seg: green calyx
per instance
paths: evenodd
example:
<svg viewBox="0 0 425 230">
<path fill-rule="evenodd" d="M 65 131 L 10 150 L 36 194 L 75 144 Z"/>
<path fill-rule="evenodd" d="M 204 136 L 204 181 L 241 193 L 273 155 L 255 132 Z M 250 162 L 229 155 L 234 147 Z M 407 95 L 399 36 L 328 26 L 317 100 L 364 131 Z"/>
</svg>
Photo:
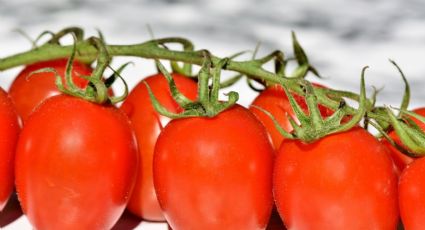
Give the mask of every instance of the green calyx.
<svg viewBox="0 0 425 230">
<path fill-rule="evenodd" d="M 293 48 L 295 58 L 299 66 L 297 67 L 291 76 L 293 78 L 305 78 L 308 72 L 312 73 L 316 76 L 320 78 L 322 78 L 321 77 L 317 70 L 310 64 L 307 56 L 304 50 L 301 46 L 296 37 L 295 32 L 292 32 Z"/>
<path fill-rule="evenodd" d="M 415 118 L 421 122 L 425 123 L 425 117 L 419 115 L 413 112 L 402 109 L 402 110 L 398 109 L 400 112 L 398 116 L 395 115 L 390 108 L 386 107 L 386 111 L 390 120 L 391 125 L 405 147 L 399 145 L 387 135 L 384 135 L 385 138 L 390 141 L 391 144 L 404 153 L 412 157 L 420 157 L 425 155 L 425 135 L 423 131 L 412 119 L 412 117 Z"/>
<path fill-rule="evenodd" d="M 317 70 L 311 65 L 307 56 L 304 50 L 298 40 L 294 32 L 292 32 L 292 41 L 293 53 L 294 57 L 286 59 L 284 54 L 281 50 L 277 50 L 261 58 L 256 59 L 256 55 L 259 49 L 260 43 L 256 46 L 251 60 L 251 64 L 260 67 L 271 61 L 274 61 L 275 72 L 278 78 L 287 79 L 302 79 L 306 77 L 309 72 L 318 77 L 318 78 L 322 78 L 321 77 Z M 258 79 L 252 76 L 248 76 L 247 81 L 249 87 L 253 90 L 257 92 L 261 92 L 268 86 L 276 84 L 276 82 L 264 79 Z M 291 73 L 287 73 L 287 66 L 290 61 L 296 61 L 297 66 Z M 264 87 L 257 87 L 251 82 L 255 80 L 255 81 L 260 84 Z M 277 83 L 277 84 L 281 84 L 281 82 Z"/>
<path fill-rule="evenodd" d="M 410 87 L 406 77 L 399 66 L 392 60 L 389 61 L 395 66 L 399 73 L 405 85 L 405 88 L 401 103 L 399 108 L 393 108 L 400 112 L 396 115 L 390 107 L 386 106 L 382 107 L 374 107 L 370 114 L 373 115 L 373 119 L 369 120 L 369 123 L 386 139 L 397 149 L 407 155 L 414 157 L 425 156 L 425 135 L 423 131 L 412 119 L 413 118 L 425 123 L 425 118 L 413 112 L 407 110 L 410 99 Z M 403 144 L 403 146 L 396 142 L 387 134 L 390 130 L 394 130 Z"/>
<path fill-rule="evenodd" d="M 126 83 L 120 74 L 127 65 L 128 63 L 121 66 L 117 71 L 113 70 L 113 74 L 108 79 L 104 80 L 103 77 L 104 70 L 108 67 L 111 60 L 103 40 L 99 38 L 93 37 L 90 38 L 86 41 L 98 49 L 98 53 L 97 64 L 91 76 L 77 76 L 85 79 L 90 83 L 84 88 L 80 88 L 74 84 L 72 76 L 72 63 L 74 62 L 77 49 L 77 44 L 82 41 L 83 31 L 77 28 L 68 28 L 56 34 L 53 34 L 51 39 L 45 44 L 52 44 L 59 45 L 59 39 L 68 34 L 73 35 L 74 41 L 73 48 L 67 62 L 64 79 L 52 68 L 45 68 L 35 71 L 31 74 L 43 72 L 51 72 L 55 74 L 56 78 L 55 83 L 59 91 L 66 94 L 84 99 L 85 100 L 100 104 L 109 103 L 113 104 L 124 100 L 128 94 L 128 88 Z M 123 81 L 125 90 L 123 95 L 115 97 L 109 95 L 109 89 L 117 77 Z"/>
<path fill-rule="evenodd" d="M 317 90 L 311 83 L 303 79 L 293 79 L 301 83 L 300 84 L 306 101 L 308 111 L 306 113 L 297 102 L 289 89 L 286 85 L 282 84 L 282 86 L 288 98 L 292 108 L 298 121 L 294 120 L 290 115 L 286 115 L 293 129 L 293 132 L 289 133 L 283 129 L 274 117 L 268 112 L 263 109 L 256 106 L 254 107 L 266 113 L 274 122 L 278 130 L 285 138 L 292 139 L 299 139 L 304 142 L 309 143 L 331 134 L 345 131 L 350 129 L 354 126 L 358 124 L 365 114 L 367 109 L 367 101 L 365 89 L 364 73 L 367 67 L 365 67 L 362 72 L 361 77 L 361 83 L 358 109 L 356 113 L 347 121 L 342 122 L 344 117 L 346 117 L 350 115 L 345 109 L 347 105 L 341 97 L 339 107 L 331 116 L 324 118 L 320 112 Z"/>
<path fill-rule="evenodd" d="M 379 125 L 378 131 L 385 137 L 386 136 L 382 133 L 384 132 L 388 132 L 392 127 L 391 120 L 388 113 L 388 108 L 384 106 L 380 106 L 376 107 L 375 106 L 370 114 L 372 115 L 374 119 L 377 124 L 373 125 L 376 128 L 377 125 Z M 399 73 L 402 79 L 405 86 L 405 88 L 401 103 L 399 109 L 400 111 L 405 110 L 407 110 L 409 104 L 410 98 L 410 87 L 406 77 L 400 67 L 393 60 L 389 60 L 392 65 L 394 65 Z"/>
<path fill-rule="evenodd" d="M 184 96 L 177 88 L 175 83 L 171 75 L 158 60 L 156 63 L 158 68 L 168 81 L 172 96 L 177 103 L 185 110 L 181 113 L 176 114 L 169 111 L 159 103 L 148 84 L 144 82 L 148 90 L 154 108 L 162 115 L 175 119 L 190 117 L 213 117 L 236 104 L 239 97 L 238 93 L 232 91 L 227 94 L 228 101 L 219 101 L 220 79 L 221 71 L 226 65 L 229 60 L 227 58 L 220 60 L 213 68 L 210 54 L 206 51 L 204 51 L 205 60 L 198 74 L 198 101 L 193 101 Z M 212 81 L 211 88 L 209 84 L 210 77 Z"/>
</svg>

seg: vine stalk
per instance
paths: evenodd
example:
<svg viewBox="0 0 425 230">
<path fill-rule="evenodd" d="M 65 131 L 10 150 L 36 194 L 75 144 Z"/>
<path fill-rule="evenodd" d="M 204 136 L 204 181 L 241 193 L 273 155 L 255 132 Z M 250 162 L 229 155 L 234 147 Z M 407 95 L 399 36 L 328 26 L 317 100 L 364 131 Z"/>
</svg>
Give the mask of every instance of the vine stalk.
<svg viewBox="0 0 425 230">
<path fill-rule="evenodd" d="M 299 67 L 288 77 L 285 72 L 286 63 L 289 59 L 284 60 L 284 53 L 278 50 L 263 57 L 250 60 L 242 61 L 236 61 L 231 58 L 222 58 L 211 54 L 205 50 L 194 50 L 193 44 L 185 38 L 175 37 L 151 40 L 143 43 L 130 45 L 110 45 L 104 44 L 104 39 L 89 39 L 83 40 L 83 30 L 71 27 L 63 30 L 55 34 L 47 32 L 53 36 L 48 42 L 31 50 L 0 59 L 0 71 L 23 65 L 32 64 L 38 62 L 62 58 L 73 57 L 84 63 L 91 63 L 97 60 L 97 67 L 90 81 L 97 89 L 94 102 L 109 100 L 113 101 L 126 97 L 112 98 L 107 97 L 104 83 L 101 79 L 102 72 L 108 67 L 110 58 L 117 56 L 127 56 L 144 58 L 156 60 L 169 60 L 172 64 L 173 68 L 185 73 L 190 73 L 191 65 L 205 66 L 205 54 L 208 53 L 208 68 L 203 68 L 206 73 L 201 73 L 197 80 L 204 81 L 200 93 L 202 101 L 198 102 L 191 102 L 188 106 L 192 108 L 186 115 L 190 116 L 205 112 L 208 117 L 237 102 L 236 92 L 228 95 L 229 101 L 223 104 L 215 102 L 219 91 L 219 74 L 222 69 L 233 71 L 268 85 L 278 84 L 284 86 L 287 95 L 293 92 L 302 96 L 306 97 L 313 121 L 318 124 L 317 129 L 323 129 L 327 127 L 334 127 L 329 122 L 337 121 L 341 117 L 349 115 L 357 118 L 353 120 L 357 123 L 363 115 L 368 119 L 374 119 L 377 123 L 390 125 L 397 128 L 402 125 L 398 118 L 402 116 L 394 117 L 389 112 L 385 113 L 379 108 L 374 105 L 375 99 L 366 99 L 364 88 L 364 77 L 362 73 L 362 91 L 360 95 L 355 93 L 325 88 L 318 88 L 307 85 L 307 91 L 302 78 L 309 72 L 320 77 L 317 71 L 309 63 L 306 55 L 293 33 L 293 42 L 295 57 Z M 312 110 L 318 103 L 338 112 L 325 126 L 326 121 L 318 120 L 319 115 L 317 111 Z M 414 143 L 411 144 L 425 154 L 425 135 L 415 136 Z M 406 79 L 396 64 L 392 62 L 398 69 L 406 84 L 406 92 L 402 103 L 401 110 L 405 110 L 408 104 L 410 94 Z M 68 34 L 73 34 L 76 42 L 72 45 L 61 45 L 59 39 Z M 264 64 L 275 60 L 276 72 L 271 72 L 263 68 Z M 215 83 L 212 92 L 207 91 L 210 73 L 208 69 L 213 69 L 212 79 Z M 345 97 L 359 102 L 359 108 L 357 109 L 345 104 Z M 184 50 L 173 50 L 166 48 L 169 43 L 181 44 Z M 405 124 L 407 130 L 416 133 L 420 132 Z M 183 62 L 183 67 L 178 66 L 176 62 Z M 402 135 L 401 140 L 406 139 L 406 135 Z M 199 103 L 204 110 L 198 108 Z M 343 101 L 344 106 L 340 106 Z"/>
<path fill-rule="evenodd" d="M 202 66 L 204 59 L 204 50 L 192 51 L 180 51 L 168 49 L 158 44 L 176 43 L 185 46 L 191 44 L 189 40 L 177 37 L 171 37 L 169 38 L 157 39 L 138 44 L 128 45 L 105 45 L 107 53 L 111 56 L 128 56 L 152 59 L 158 59 L 173 61 L 177 61 Z M 0 71 L 23 65 L 31 64 L 37 62 L 69 57 L 71 55 L 74 45 L 63 46 L 59 44 L 47 43 L 34 49 L 4 58 L 0 58 Z M 296 79 L 289 79 L 269 71 L 261 67 L 263 63 L 272 59 L 268 54 L 266 58 L 262 58 L 245 61 L 228 60 L 224 68 L 233 71 L 249 76 L 252 78 L 277 84 L 284 84 L 295 93 L 304 94 Z M 90 63 L 97 59 L 99 51 L 93 43 L 87 40 L 82 40 L 75 43 L 76 53 L 76 59 L 85 63 Z M 336 100 L 333 102 L 322 97 L 318 97 L 318 102 L 333 109 L 337 110 L 340 103 Z M 211 62 L 213 66 L 217 65 L 222 58 L 215 56 L 211 54 Z M 355 114 L 357 109 L 347 106 L 345 109 L 347 114 Z M 327 89 L 327 94 L 331 94 L 340 95 L 342 91 Z M 358 98 L 357 94 L 350 94 L 353 99 Z M 280 53 L 276 51 L 271 54 Z M 349 94 L 347 91 L 343 93 Z"/>
</svg>

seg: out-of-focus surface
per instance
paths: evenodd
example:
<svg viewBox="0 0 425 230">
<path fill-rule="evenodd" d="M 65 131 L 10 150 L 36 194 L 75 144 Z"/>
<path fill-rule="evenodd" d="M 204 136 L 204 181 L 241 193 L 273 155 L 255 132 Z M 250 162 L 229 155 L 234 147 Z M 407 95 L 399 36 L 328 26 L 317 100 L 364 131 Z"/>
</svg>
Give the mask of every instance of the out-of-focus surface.
<svg viewBox="0 0 425 230">
<path fill-rule="evenodd" d="M 35 38 L 43 31 L 48 30 L 55 32 L 67 26 L 79 26 L 86 29 L 86 35 L 97 35 L 96 29 L 100 29 L 109 44 L 129 44 L 142 42 L 151 38 L 146 25 L 150 25 L 156 38 L 172 36 L 180 36 L 192 40 L 197 49 L 209 49 L 213 54 L 225 57 L 244 50 L 253 50 L 257 43 L 261 42 L 260 56 L 277 49 L 283 50 L 288 56 L 292 55 L 290 35 L 291 30 L 296 32 L 299 40 L 309 56 L 311 62 L 326 79 L 316 80 L 334 88 L 358 91 L 361 68 L 370 65 L 366 77 L 369 93 L 373 84 L 378 88 L 384 87 L 378 96 L 378 103 L 398 106 L 403 92 L 403 84 L 396 69 L 388 62 L 389 58 L 395 60 L 401 67 L 408 78 L 412 91 L 411 108 L 424 104 L 425 92 L 425 66 L 422 61 L 425 54 L 425 2 L 421 0 L 398 1 L 394 0 L 327 1 L 297 0 L 284 1 L 276 0 L 257 1 L 253 0 L 218 0 L 214 1 L 200 0 L 135 0 L 123 1 L 101 0 L 90 1 L 78 0 L 41 0 L 37 1 L 25 0 L 10 1 L 0 0 L 0 58 L 30 49 L 32 45 L 25 38 L 14 30 L 19 29 L 25 31 L 30 37 Z M 135 61 L 136 65 L 127 67 L 123 74 L 131 88 L 143 77 L 155 72 L 153 61 L 135 58 L 117 58 L 113 65 L 117 66 L 126 61 Z M 240 92 L 240 103 L 247 106 L 256 96 L 243 81 L 228 89 Z M 20 67 L 0 73 L 0 86 L 7 89 Z M 4 229 L 31 229 L 24 217 L 20 217 Z M 145 225 L 147 229 L 166 229 L 165 225 Z M 125 221 L 134 221 L 134 217 L 125 217 Z M 135 224 L 130 227 L 121 229 L 130 229 L 139 225 Z M 5 218 L 4 212 L 0 218 Z M 118 90 L 123 88 L 117 85 Z"/>
<path fill-rule="evenodd" d="M 96 35 L 95 29 L 100 29 L 110 44 L 123 44 L 136 43 L 151 39 L 145 25 L 149 24 L 153 29 L 155 37 L 180 36 L 191 39 L 197 49 L 206 48 L 218 55 L 225 56 L 244 50 L 253 50 L 257 42 L 261 42 L 260 56 L 279 48 L 291 56 L 290 30 L 296 32 L 311 61 L 326 78 L 324 83 L 332 87 L 353 90 L 358 90 L 360 71 L 365 64 L 370 66 L 367 76 L 368 84 L 383 88 L 378 99 L 383 103 L 398 104 L 403 89 L 401 80 L 395 68 L 388 63 L 388 58 L 394 59 L 402 67 L 412 86 L 412 107 L 423 103 L 425 92 L 422 88 L 425 84 L 425 66 L 422 61 L 425 51 L 425 2 L 420 0 L 397 1 L 393 0 L 328 1 L 296 0 L 285 1 L 275 0 L 258 1 L 252 0 L 219 0 L 215 1 L 199 0 L 136 0 L 122 1 L 100 0 L 91 1 L 75 0 L 44 0 L 36 1 L 26 0 L 10 1 L 0 0 L 0 57 L 29 49 L 31 44 L 13 30 L 21 29 L 34 38 L 44 30 L 57 31 L 65 26 L 76 25 L 86 29 L 88 35 Z M 155 71 L 152 62 L 146 61 L 126 70 L 125 76 L 131 86 L 147 74 Z M 241 104 L 248 104 L 255 96 L 243 86 Z M 14 74 L 3 73 L 0 79 L 0 86 L 7 88 Z M 239 92 L 242 86 L 238 85 Z"/>
</svg>

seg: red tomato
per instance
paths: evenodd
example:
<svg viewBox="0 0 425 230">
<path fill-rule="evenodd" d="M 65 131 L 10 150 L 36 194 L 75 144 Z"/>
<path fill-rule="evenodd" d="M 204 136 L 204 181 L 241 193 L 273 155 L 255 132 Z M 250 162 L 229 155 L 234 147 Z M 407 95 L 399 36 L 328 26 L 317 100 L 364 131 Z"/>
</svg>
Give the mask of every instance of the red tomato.
<svg viewBox="0 0 425 230">
<path fill-rule="evenodd" d="M 15 172 L 16 176 L 16 188 L 21 205 L 24 212 L 35 229 L 110 229 L 123 213 L 135 181 L 136 170 L 138 166 L 137 144 L 127 116 L 121 111 L 113 106 L 104 106 L 96 104 L 77 98 L 64 95 L 59 95 L 45 100 L 28 119 L 21 133 L 17 146 Z"/>
<path fill-rule="evenodd" d="M 421 157 L 416 160 L 407 166 L 400 176 L 399 189 L 399 199 L 400 213 L 403 224 L 405 229 L 410 230 L 423 230 L 425 223 L 425 205 L 424 207 L 425 199 L 425 181 L 423 178 L 425 171 L 425 158 Z"/>
<path fill-rule="evenodd" d="M 361 128 L 356 127 L 346 132 L 327 136 L 313 143 L 305 144 L 298 140 L 284 140 L 275 160 L 273 186 L 276 203 L 279 213 L 288 229 L 396 229 L 398 220 L 397 189 L 397 177 L 394 171 L 386 148 L 368 132 Z"/>
<path fill-rule="evenodd" d="M 62 77 L 65 75 L 67 59 L 59 59 L 57 60 L 41 62 L 27 66 L 23 69 L 15 79 L 10 87 L 9 92 L 14 102 L 19 115 L 23 121 L 25 121 L 34 108 L 45 99 L 52 96 L 60 93 L 55 84 L 55 74 L 50 72 L 40 73 L 34 74 L 29 77 L 30 73 L 40 69 L 49 67 L 55 69 Z M 74 84 L 80 87 L 84 87 L 87 85 L 88 81 L 77 76 L 89 76 L 93 70 L 88 66 L 77 61 L 73 61 L 72 72 Z"/>
<path fill-rule="evenodd" d="M 398 150 L 393 146 L 385 139 L 382 139 L 382 141 L 390 150 L 391 157 L 394 163 L 399 174 L 403 171 L 406 166 L 412 162 L 415 159 L 403 153 Z M 391 138 L 398 144 L 402 146 L 404 146 L 400 139 L 394 130 L 393 130 L 388 133 Z M 424 132 L 425 130 L 425 123 L 424 123 L 413 117 L 410 118 L 413 120 Z M 425 108 L 417 108 L 412 111 L 422 116 L 425 116 Z"/>
<path fill-rule="evenodd" d="M 19 126 L 17 114 L 12 102 L 10 98 L 4 90 L 0 87 L 0 176 L 1 180 L 0 185 L 0 212 L 2 211 L 6 204 L 13 190 L 14 184 L 14 160 L 16 144 L 18 139 L 19 130 Z"/>
<path fill-rule="evenodd" d="M 120 108 L 129 116 L 136 134 L 139 150 L 139 155 L 141 162 L 138 171 L 138 175 L 132 195 L 127 208 L 134 214 L 147 220 L 160 221 L 165 220 L 157 200 L 153 184 L 152 167 L 152 162 L 155 144 L 158 136 L 163 128 L 168 123 L 170 119 L 161 115 L 156 112 L 151 103 L 147 89 L 144 83 L 140 82 L 131 92 Z M 181 109 L 171 96 L 167 81 L 162 74 L 157 74 L 144 79 L 148 84 L 158 100 L 164 106 L 170 111 L 175 112 L 181 112 Z M 179 90 L 186 96 L 191 99 L 196 99 L 197 91 L 197 84 L 192 80 L 186 77 L 176 74 L 172 74 L 174 80 Z"/>
<path fill-rule="evenodd" d="M 252 113 L 238 104 L 212 118 L 198 117 L 173 120 L 167 125 L 161 133 L 156 144 L 153 162 L 154 183 L 160 205 L 169 224 L 174 230 L 199 229 L 207 230 L 212 229 L 265 229 L 270 216 L 273 204 L 271 184 L 272 180 L 273 150 L 265 129 Z"/>
<path fill-rule="evenodd" d="M 279 123 L 285 131 L 290 132 L 293 130 L 288 118 L 287 114 L 295 120 L 298 121 L 293 111 L 288 98 L 285 92 L 281 86 L 277 85 L 274 85 L 267 88 L 256 97 L 252 104 L 262 108 L 271 113 L 274 117 Z M 251 112 L 253 112 L 264 125 L 269 133 L 270 135 L 275 149 L 278 150 L 280 145 L 284 138 L 279 132 L 276 128 L 271 118 L 263 112 L 253 107 L 250 107 Z M 293 95 L 296 101 L 306 112 L 308 111 L 306 103 L 304 97 L 294 94 Z M 323 106 L 319 105 L 320 113 L 325 117 L 332 115 L 333 111 Z M 313 84 L 319 87 L 323 87 L 321 85 Z"/>
</svg>

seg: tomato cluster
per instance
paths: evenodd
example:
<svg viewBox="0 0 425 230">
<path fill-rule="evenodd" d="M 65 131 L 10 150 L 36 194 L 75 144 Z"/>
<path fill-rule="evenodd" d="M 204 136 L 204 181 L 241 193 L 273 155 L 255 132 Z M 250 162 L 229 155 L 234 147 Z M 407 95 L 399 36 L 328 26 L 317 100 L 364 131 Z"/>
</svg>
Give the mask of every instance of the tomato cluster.
<svg viewBox="0 0 425 230">
<path fill-rule="evenodd" d="M 202 102 L 192 102 L 202 97 L 213 98 L 215 86 L 200 89 L 202 82 L 177 73 L 168 74 L 160 73 L 146 77 L 133 88 L 119 108 L 111 103 L 99 104 L 61 93 L 55 85 L 59 76 L 63 81 L 68 69 L 73 82 L 81 89 L 93 83 L 87 79 L 93 73 L 91 67 L 75 60 L 59 59 L 28 65 L 17 77 L 8 92 L 0 91 L 0 212 L 4 207 L 15 186 L 23 212 L 35 229 L 111 229 L 126 209 L 146 221 L 165 221 L 174 229 L 397 229 L 400 217 L 405 229 L 421 229 L 425 220 L 425 184 L 421 178 L 425 165 L 425 159 L 408 156 L 392 146 L 387 140 L 377 138 L 358 124 L 345 131 L 330 134 L 310 143 L 296 138 L 296 124 L 301 125 L 298 115 L 301 111 L 308 115 L 314 113 L 311 102 L 304 96 L 276 84 L 270 85 L 258 95 L 249 109 L 234 103 L 212 115 Z M 191 116 L 175 119 L 162 115 L 155 102 L 172 114 L 182 114 L 189 108 L 208 116 Z M 317 103 L 316 116 L 332 119 L 338 111 Z M 388 134 L 398 145 L 403 146 L 394 130 L 388 129 Z M 284 137 L 276 126 L 280 126 L 292 135 Z M 340 118 L 341 124 L 349 122 L 351 114 Z M 423 129 L 424 123 L 412 117 L 416 126 Z M 312 84 L 308 87 L 328 89 L 318 84 Z M 416 114 L 424 113 L 425 109 L 416 109 Z M 39 72 L 43 67 L 53 71 Z M 294 102 L 300 111 L 295 111 Z"/>
</svg>

